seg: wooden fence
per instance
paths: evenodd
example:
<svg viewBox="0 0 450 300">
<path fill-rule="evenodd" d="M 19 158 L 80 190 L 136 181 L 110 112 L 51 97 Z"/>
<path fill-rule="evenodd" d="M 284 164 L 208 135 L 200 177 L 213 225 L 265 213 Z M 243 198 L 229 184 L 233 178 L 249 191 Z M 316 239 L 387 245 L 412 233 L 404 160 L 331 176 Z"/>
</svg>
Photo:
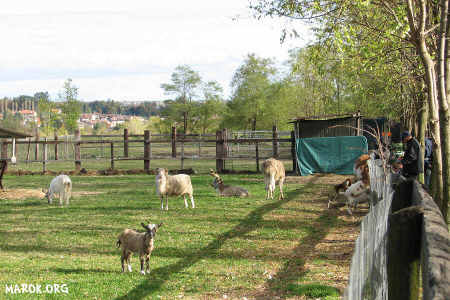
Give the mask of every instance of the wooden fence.
<svg viewBox="0 0 450 300">
<path fill-rule="evenodd" d="M 344 295 L 344 299 L 375 299 L 379 300 L 390 299 L 422 299 L 426 300 L 437 299 L 450 299 L 450 237 L 447 226 L 435 202 L 417 181 L 407 181 L 399 184 L 394 188 L 392 183 L 396 181 L 389 174 L 385 175 L 382 167 L 376 161 L 370 163 L 372 201 L 370 210 L 361 223 L 361 232 L 356 242 L 350 270 L 349 284 Z"/>
<path fill-rule="evenodd" d="M 142 135 L 131 135 L 126 128 L 122 135 L 80 135 L 79 130 L 72 136 L 45 138 L 38 137 L 26 139 L 16 140 L 14 152 L 12 148 L 12 140 L 3 140 L 1 144 L 1 158 L 6 159 L 15 154 L 18 163 L 42 163 L 42 171 L 47 171 L 48 163 L 67 162 L 73 162 L 75 170 L 79 171 L 88 165 L 90 161 L 103 161 L 108 163 L 110 169 L 116 169 L 116 162 L 125 161 L 143 161 L 143 169 L 148 172 L 151 166 L 151 161 L 163 159 L 179 161 L 181 170 L 185 168 L 186 160 L 215 160 L 215 167 L 219 173 L 224 172 L 233 167 L 235 161 L 253 161 L 256 167 L 256 171 L 260 172 L 260 164 L 265 158 L 274 157 L 287 161 L 292 161 L 292 169 L 296 169 L 295 142 L 293 132 L 280 131 L 274 126 L 272 131 L 236 131 L 232 132 L 226 129 L 219 131 L 214 134 L 179 134 L 174 126 L 169 135 L 151 134 L 148 130 Z"/>
</svg>

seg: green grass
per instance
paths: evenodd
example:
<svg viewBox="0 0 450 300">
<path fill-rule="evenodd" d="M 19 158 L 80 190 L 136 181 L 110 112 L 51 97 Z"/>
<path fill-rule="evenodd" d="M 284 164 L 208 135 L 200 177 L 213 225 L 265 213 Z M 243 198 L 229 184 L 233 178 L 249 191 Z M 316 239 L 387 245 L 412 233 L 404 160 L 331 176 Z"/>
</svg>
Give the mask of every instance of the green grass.
<svg viewBox="0 0 450 300">
<path fill-rule="evenodd" d="M 312 298 L 316 298 L 327 297 L 324 299 L 338 299 L 339 295 L 339 290 L 334 287 L 318 284 L 305 284 L 301 285 L 289 284 L 288 289 L 292 294 L 299 295 L 304 295 Z"/>
<path fill-rule="evenodd" d="M 330 230 L 341 225 L 336 216 L 323 209 L 326 204 L 317 202 L 324 196 L 319 193 L 324 187 L 313 182 L 305 184 L 288 184 L 287 189 L 287 200 L 264 200 L 264 189 L 261 175 L 223 175 L 225 183 L 243 186 L 249 189 L 251 197 L 247 199 L 219 198 L 209 185 L 211 177 L 204 175 L 191 175 L 197 209 L 185 209 L 182 198 L 169 198 L 169 211 L 162 211 L 154 190 L 154 175 L 134 175 L 129 176 L 72 176 L 74 195 L 69 207 L 60 208 L 57 204 L 49 205 L 43 200 L 33 198 L 22 200 L 0 200 L 0 211 L 2 218 L 0 225 L 0 299 L 51 299 L 55 298 L 74 299 L 174 299 L 178 298 L 217 299 L 227 295 L 231 298 L 258 298 L 257 295 L 280 295 L 297 294 L 296 283 L 308 283 L 304 254 L 323 239 Z M 151 273 L 144 276 L 138 273 L 139 265 L 137 257 L 132 257 L 133 272 L 122 274 L 120 264 L 120 252 L 115 246 L 117 236 L 125 228 L 139 229 L 141 221 L 164 223 L 157 235 L 154 251 L 150 260 Z M 5 295 L 5 285 L 24 284 L 67 284 L 68 294 L 33 294 Z M 48 176 L 7 176 L 3 180 L 8 189 L 20 188 L 39 189 L 47 185 L 52 178 Z M 331 289 L 319 287 L 306 290 L 312 295 L 315 290 L 333 296 Z M 325 286 L 336 284 L 331 280 L 321 280 L 319 284 Z M 326 259 L 320 256 L 316 264 L 322 264 Z M 337 265 L 341 262 L 329 260 L 328 264 Z"/>
</svg>

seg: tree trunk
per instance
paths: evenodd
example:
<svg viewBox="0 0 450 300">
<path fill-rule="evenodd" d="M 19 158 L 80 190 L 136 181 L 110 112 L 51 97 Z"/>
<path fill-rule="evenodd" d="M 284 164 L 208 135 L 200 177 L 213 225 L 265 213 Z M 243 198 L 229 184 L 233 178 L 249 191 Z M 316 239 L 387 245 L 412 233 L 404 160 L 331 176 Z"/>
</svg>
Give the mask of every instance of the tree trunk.
<svg viewBox="0 0 450 300">
<path fill-rule="evenodd" d="M 421 97 L 421 108 L 419 112 L 418 121 L 418 131 L 417 136 L 420 143 L 422 149 L 425 149 L 425 138 L 428 120 L 428 105 L 427 100 L 425 97 Z M 424 174 L 423 172 L 419 174 L 419 180 L 423 185 L 424 183 Z M 419 158 L 421 162 L 421 165 L 424 165 L 424 157 L 423 155 Z"/>
<path fill-rule="evenodd" d="M 448 46 L 447 39 L 450 38 L 448 17 L 449 5 L 448 0 L 440 0 L 441 10 L 440 33 L 439 38 L 438 61 L 438 72 L 439 77 L 438 84 L 438 98 L 439 108 L 440 130 L 440 136 L 442 147 L 442 173 L 443 181 L 442 202 L 442 206 L 440 206 L 445 221 L 448 222 L 447 218 L 448 204 L 450 196 L 450 177 L 450 164 L 449 160 L 450 150 L 450 145 L 449 136 L 450 132 L 448 100 L 450 96 L 450 91 L 448 71 L 450 70 L 448 56 L 449 51 Z"/>
<path fill-rule="evenodd" d="M 428 90 L 427 97 L 430 113 L 430 129 L 434 142 L 433 154 L 434 154 L 433 168 L 435 179 L 435 183 L 432 187 L 432 195 L 438 206 L 442 208 L 443 185 L 442 176 L 442 157 L 440 133 L 439 111 L 438 106 L 437 87 L 436 83 L 437 81 L 435 68 L 435 64 L 427 48 L 425 37 L 425 33 L 421 33 L 417 42 L 418 51 L 425 67 L 425 82 Z"/>
</svg>

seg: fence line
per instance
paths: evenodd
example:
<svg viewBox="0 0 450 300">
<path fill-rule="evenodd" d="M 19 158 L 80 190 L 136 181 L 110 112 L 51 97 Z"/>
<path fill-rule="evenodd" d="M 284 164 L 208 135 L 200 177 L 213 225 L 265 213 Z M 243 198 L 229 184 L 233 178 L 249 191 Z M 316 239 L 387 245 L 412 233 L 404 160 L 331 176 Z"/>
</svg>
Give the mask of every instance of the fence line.
<svg viewBox="0 0 450 300">
<path fill-rule="evenodd" d="M 294 152 L 291 148 L 295 143 L 290 132 L 278 132 L 275 126 L 272 131 L 246 131 L 232 132 L 225 129 L 220 131 L 220 135 L 204 134 L 178 134 L 174 126 L 170 134 L 150 134 L 149 130 L 142 135 L 131 135 L 126 128 L 123 135 L 81 135 L 78 130 L 75 135 L 59 137 L 55 135 L 53 140 L 38 137 L 25 139 L 17 139 L 16 143 L 18 162 L 27 163 L 42 163 L 43 172 L 47 169 L 48 161 L 52 163 L 74 161 L 76 171 L 81 170 L 83 162 L 95 160 L 109 163 L 111 169 L 116 168 L 114 161 L 143 161 L 144 169 L 148 170 L 152 160 L 162 159 L 179 160 L 183 170 L 185 160 L 216 160 L 217 172 L 222 172 L 234 167 L 235 162 L 241 160 L 254 160 L 258 172 L 261 160 L 273 157 L 295 161 Z M 11 150 L 12 140 L 2 140 L 1 155 L 5 160 Z M 34 158 L 30 155 L 33 149 L 35 153 Z"/>
<path fill-rule="evenodd" d="M 361 232 L 356 242 L 351 264 L 348 286 L 344 295 L 344 299 L 374 299 L 378 300 L 393 299 L 450 299 L 450 236 L 447 225 L 434 201 L 417 180 L 398 182 L 399 177 L 390 174 L 385 174 L 380 162 L 370 160 L 369 164 L 371 183 L 371 205 L 369 213 L 365 216 L 361 224 Z M 419 277 L 422 273 L 421 290 Z"/>
</svg>

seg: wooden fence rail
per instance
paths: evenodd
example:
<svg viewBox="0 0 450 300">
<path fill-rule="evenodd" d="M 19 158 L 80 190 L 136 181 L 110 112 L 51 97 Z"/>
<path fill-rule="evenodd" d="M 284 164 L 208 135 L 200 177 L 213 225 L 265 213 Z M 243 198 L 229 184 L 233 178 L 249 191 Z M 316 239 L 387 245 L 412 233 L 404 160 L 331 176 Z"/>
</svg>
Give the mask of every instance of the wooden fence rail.
<svg viewBox="0 0 450 300">
<path fill-rule="evenodd" d="M 77 130 L 74 136 L 60 138 L 56 134 L 53 140 L 39 138 L 14 141 L 16 146 L 21 145 L 21 162 L 32 163 L 40 162 L 45 173 L 48 161 L 61 162 L 73 161 L 76 172 L 82 170 L 82 162 L 101 158 L 110 160 L 110 169 L 116 168 L 114 161 L 123 161 L 142 160 L 144 171 L 149 172 L 151 160 L 160 159 L 180 159 L 182 170 L 186 159 L 200 159 L 216 160 L 216 168 L 219 173 L 226 171 L 226 161 L 249 160 L 254 160 L 258 172 L 261 160 L 271 157 L 292 160 L 294 171 L 296 166 L 295 139 L 293 133 L 288 137 L 281 137 L 275 125 L 272 131 L 240 134 L 230 132 L 226 129 L 219 131 L 214 135 L 210 134 L 179 134 L 174 126 L 170 135 L 152 134 L 147 130 L 141 135 L 131 135 L 126 128 L 123 135 L 82 135 Z M 8 159 L 8 149 L 12 144 L 12 140 L 2 140 L 0 149 L 2 158 Z M 103 153 L 99 156 L 92 157 L 93 154 L 85 155 L 85 151 L 96 151 Z M 171 150 L 167 155 L 160 154 L 162 148 Z M 30 156 L 30 151 L 34 148 L 34 160 Z M 245 147 L 248 153 L 241 153 Z M 262 137 L 263 133 L 267 133 L 268 137 Z M 59 155 L 62 150 L 67 155 Z M 211 153 L 212 148 L 215 148 L 215 153 Z M 49 145 L 53 151 L 48 151 Z M 42 155 L 39 159 L 40 148 Z M 26 154 L 22 153 L 26 147 Z M 193 151 L 192 144 L 196 145 Z M 53 159 L 48 157 L 54 154 Z M 151 153 L 153 148 L 156 153 Z M 188 144 L 190 148 L 186 151 Z M 106 156 L 109 151 L 109 158 Z M 285 144 L 281 148 L 281 143 Z"/>
</svg>

